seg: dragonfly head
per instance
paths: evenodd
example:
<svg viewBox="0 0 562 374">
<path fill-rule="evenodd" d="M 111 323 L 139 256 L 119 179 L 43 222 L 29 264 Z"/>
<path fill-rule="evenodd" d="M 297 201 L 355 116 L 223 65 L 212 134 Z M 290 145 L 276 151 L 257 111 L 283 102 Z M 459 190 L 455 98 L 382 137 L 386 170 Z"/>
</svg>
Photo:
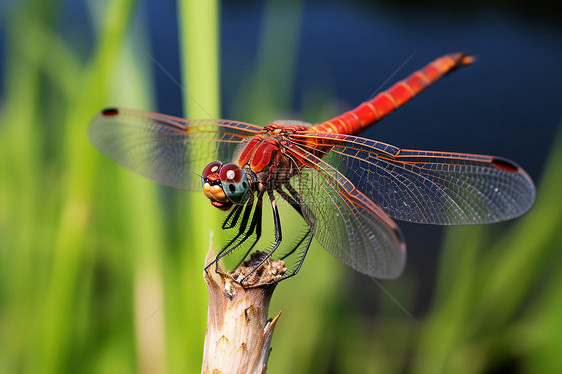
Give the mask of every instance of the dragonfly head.
<svg viewBox="0 0 562 374">
<path fill-rule="evenodd" d="M 242 204 L 250 197 L 250 184 L 243 170 L 236 164 L 223 164 L 219 161 L 213 161 L 206 166 L 202 174 L 202 186 L 204 194 L 210 199 L 212 205 L 222 210 L 228 210 L 234 204 Z"/>
</svg>

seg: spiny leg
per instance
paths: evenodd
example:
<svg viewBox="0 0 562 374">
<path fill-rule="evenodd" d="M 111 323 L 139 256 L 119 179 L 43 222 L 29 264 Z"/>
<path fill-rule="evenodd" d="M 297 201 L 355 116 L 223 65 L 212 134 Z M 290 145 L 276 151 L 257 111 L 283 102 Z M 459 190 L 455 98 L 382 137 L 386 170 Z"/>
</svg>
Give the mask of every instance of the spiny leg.
<svg viewBox="0 0 562 374">
<path fill-rule="evenodd" d="M 261 236 L 262 224 L 262 205 L 261 200 L 259 202 L 258 200 L 259 208 L 260 209 L 256 208 L 256 213 L 254 214 L 254 218 L 256 221 L 255 227 L 256 237 L 254 241 L 241 258 L 236 267 L 239 267 L 244 261 L 244 260 L 252 250 L 258 242 Z M 252 235 L 253 231 L 248 230 L 247 236 Z M 238 244 L 240 245 L 247 239 L 244 239 Z"/>
<path fill-rule="evenodd" d="M 232 244 L 234 240 L 232 240 L 222 249 L 214 260 L 218 265 L 218 261 L 222 258 L 233 252 L 236 249 L 243 243 L 253 234 L 254 230 L 256 231 L 256 239 L 249 249 L 253 248 L 259 239 L 261 235 L 261 227 L 262 207 L 263 193 L 259 193 L 257 199 L 256 205 L 252 219 L 250 225 L 243 238 L 238 241 L 235 245 L 229 248 L 228 247 Z"/>
<path fill-rule="evenodd" d="M 235 205 L 228 215 L 224 221 L 222 225 L 222 229 L 229 229 L 234 228 L 239 218 L 241 213 L 244 209 L 247 206 L 239 205 Z M 247 204 L 250 205 L 251 203 Z"/>
<path fill-rule="evenodd" d="M 289 185 L 289 186 L 294 192 L 293 196 L 289 196 L 285 191 L 283 191 L 281 187 L 276 188 L 276 192 L 278 192 L 281 197 L 286 201 L 302 216 L 302 211 L 299 203 L 300 197 L 296 191 Z M 295 252 L 295 251 L 301 244 L 303 240 L 307 237 L 310 232 L 309 228 L 303 237 L 299 240 L 294 248 L 282 257 L 279 259 L 283 260 Z"/>
<path fill-rule="evenodd" d="M 291 196 L 290 196 L 284 191 L 283 191 L 281 187 L 277 187 L 276 190 L 282 198 L 286 201 L 302 216 L 302 211 L 300 205 L 300 198 L 298 194 L 293 190 L 296 194 L 296 198 L 295 199 L 295 195 Z"/>
<path fill-rule="evenodd" d="M 298 241 L 294 247 L 287 253 L 280 258 L 280 260 L 284 260 L 295 252 L 300 246 L 305 239 L 310 233 L 310 231 L 311 230 L 307 229 L 304 235 Z M 305 249 L 308 250 L 308 248 Z"/>
<path fill-rule="evenodd" d="M 279 212 L 273 190 L 269 189 L 267 190 L 270 200 L 272 208 L 274 221 L 275 237 L 275 244 L 273 248 L 263 256 L 259 263 L 255 266 L 253 268 L 247 275 L 242 278 L 239 282 L 242 283 L 260 267 L 266 260 L 270 258 L 280 245 L 282 241 L 282 233 L 280 221 Z"/>
<path fill-rule="evenodd" d="M 300 196 L 298 193 L 288 181 L 283 184 L 283 185 L 295 200 L 300 204 Z"/>
<path fill-rule="evenodd" d="M 247 225 L 249 220 L 253 205 L 254 200 L 252 195 L 248 202 L 244 207 L 244 213 L 242 217 L 242 220 L 239 227 L 238 232 L 228 243 L 223 246 L 219 253 L 220 254 L 223 252 L 239 238 L 246 230 Z M 235 214 L 236 221 L 233 220 L 231 223 L 227 223 L 232 214 L 229 215 L 223 224 L 223 229 L 233 228 L 237 223 L 238 218 L 240 215 L 240 213 Z"/>
<path fill-rule="evenodd" d="M 285 280 L 294 276 L 298 273 L 303 263 L 310 246 L 312 241 L 313 236 L 308 229 L 307 233 L 299 242 L 295 247 L 291 253 L 295 251 L 302 243 L 307 236 L 309 237 L 308 241 L 301 257 L 297 265 L 293 271 L 289 274 L 279 279 L 275 279 L 267 284 L 272 284 L 277 283 L 283 280 Z"/>
<path fill-rule="evenodd" d="M 223 257 L 220 255 L 227 250 L 229 246 L 233 243 L 246 231 L 246 227 L 250 216 L 253 205 L 253 196 L 251 196 L 248 202 L 245 206 L 236 206 L 228 215 L 223 223 L 222 228 L 227 229 L 234 227 L 237 223 L 240 217 L 242 210 L 244 210 L 244 213 L 238 229 L 238 232 L 228 243 L 224 244 L 214 260 L 205 266 L 204 270 L 207 272 L 207 269 L 214 263 L 218 264 L 218 260 Z M 218 267 L 214 270 L 218 272 Z"/>
<path fill-rule="evenodd" d="M 273 283 L 276 283 L 280 281 L 291 277 L 297 274 L 301 267 L 303 263 L 307 253 L 312 241 L 313 236 L 308 228 L 306 233 L 298 242 L 291 251 L 290 251 L 280 259 L 283 260 L 295 252 L 301 245 L 308 235 L 309 239 L 304 250 L 299 262 L 293 271 L 288 275 L 280 279 L 274 281 Z M 280 188 L 277 189 L 280 195 L 302 216 L 303 216 L 302 210 L 300 204 L 300 196 L 296 190 L 292 187 L 288 181 L 284 185 L 291 195 L 289 196 Z"/>
</svg>

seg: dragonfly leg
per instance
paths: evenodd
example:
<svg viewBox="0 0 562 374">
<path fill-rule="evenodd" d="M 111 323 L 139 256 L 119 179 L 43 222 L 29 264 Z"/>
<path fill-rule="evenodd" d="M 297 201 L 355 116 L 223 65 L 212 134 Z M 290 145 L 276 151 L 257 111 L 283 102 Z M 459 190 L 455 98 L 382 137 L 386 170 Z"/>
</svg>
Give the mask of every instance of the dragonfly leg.
<svg viewBox="0 0 562 374">
<path fill-rule="evenodd" d="M 300 205 L 300 197 L 297 192 L 293 190 L 295 194 L 289 190 L 292 196 L 289 196 L 286 192 L 281 189 L 279 186 L 276 190 L 282 198 L 286 201 L 302 216 L 302 211 Z"/>
<path fill-rule="evenodd" d="M 245 206 L 241 205 L 235 205 L 228 215 L 224 221 L 222 225 L 222 229 L 230 229 L 234 227 L 238 221 L 239 218 L 242 211 L 244 210 Z M 252 203 L 248 203 L 246 206 L 251 204 Z"/>
<path fill-rule="evenodd" d="M 302 209 L 300 203 L 300 196 L 296 190 L 291 186 L 289 182 L 286 182 L 284 185 L 291 195 L 291 197 L 280 188 L 278 190 L 279 194 L 303 217 Z M 310 232 L 309 228 L 306 233 L 293 249 L 280 259 L 282 260 L 291 255 L 301 244 L 303 240 L 307 237 Z M 306 249 L 308 251 L 308 245 Z"/>
<path fill-rule="evenodd" d="M 230 223 L 229 220 L 232 215 L 232 213 L 228 215 L 223 225 L 223 229 L 228 229 L 233 227 L 236 225 L 240 215 L 240 211 L 244 208 L 244 213 L 242 217 L 242 220 L 239 227 L 238 232 L 226 245 L 224 245 L 219 253 L 220 254 L 226 250 L 230 246 L 245 232 L 250 216 L 253 205 L 253 198 L 252 196 L 245 206 L 239 206 L 238 213 L 234 214 L 234 218 Z"/>
<path fill-rule="evenodd" d="M 224 245 L 218 253 L 216 258 L 210 263 L 205 266 L 205 272 L 214 263 L 218 264 L 218 260 L 225 256 L 221 254 L 223 254 L 231 245 L 237 241 L 240 236 L 244 234 L 248 223 L 253 205 L 253 197 L 249 197 L 251 198 L 245 206 L 236 206 L 229 214 L 226 218 L 222 226 L 223 229 L 228 229 L 233 227 L 237 224 L 241 214 L 242 210 L 244 211 L 237 234 L 227 243 Z"/>
<path fill-rule="evenodd" d="M 240 242 L 238 245 L 242 244 L 247 238 L 253 234 L 254 226 L 256 235 L 255 239 L 251 246 L 246 250 L 246 252 L 239 262 L 236 267 L 239 267 L 258 242 L 261 236 L 262 222 L 262 202 L 263 201 L 259 200 L 256 207 L 256 211 L 253 218 L 255 219 L 255 224 L 252 225 L 251 228 L 246 235 Z"/>
<path fill-rule="evenodd" d="M 242 244 L 256 231 L 256 238 L 251 246 L 249 250 L 253 248 L 261 235 L 262 200 L 263 193 L 257 196 L 256 206 L 254 210 L 254 214 L 250 223 L 250 225 L 246 232 L 246 226 L 249 216 L 253 204 L 248 204 L 244 213 L 243 220 L 244 220 L 237 235 L 225 245 L 221 251 L 217 255 L 214 261 L 205 268 L 207 268 L 214 263 L 218 264 L 219 260 L 231 253 L 235 250 Z M 244 235 L 241 239 L 237 239 L 242 235 Z M 217 272 L 218 267 L 216 269 Z"/>
<path fill-rule="evenodd" d="M 299 209 L 300 207 L 300 196 L 298 193 L 292 186 L 289 182 L 285 182 L 284 185 L 287 190 L 299 205 Z M 302 213 L 299 214 L 303 215 L 302 214 Z M 299 211 L 300 212 L 300 208 Z"/>
<path fill-rule="evenodd" d="M 286 184 L 287 189 L 288 189 L 292 196 L 290 196 L 284 191 L 280 187 L 276 189 L 280 196 L 285 200 L 302 216 L 302 211 L 299 203 L 300 197 L 296 191 L 289 185 L 291 184 Z M 279 259 L 283 260 L 295 252 L 296 249 L 302 244 L 303 240 L 307 237 L 311 230 L 307 230 L 306 234 L 298 241 L 294 248 L 282 257 Z"/>
<path fill-rule="evenodd" d="M 282 257 L 281 256 L 280 260 L 284 260 L 295 252 L 300 246 L 305 239 L 306 238 L 307 238 L 310 233 L 310 230 L 307 230 L 305 234 L 302 237 L 291 250 Z"/>
<path fill-rule="evenodd" d="M 312 241 L 313 235 L 312 235 L 309 230 L 305 236 L 303 236 L 303 237 L 295 247 L 291 253 L 295 251 L 301 245 L 304 240 L 308 235 L 308 241 L 301 257 L 297 265 L 290 274 L 286 275 L 283 277 L 270 282 L 267 284 L 274 284 L 292 277 L 296 275 L 299 271 L 303 263 L 307 253 Z"/>
<path fill-rule="evenodd" d="M 287 275 L 280 279 L 274 280 L 271 284 L 281 281 L 296 275 L 299 271 L 303 263 L 307 253 L 312 241 L 313 235 L 311 234 L 309 229 L 307 229 L 306 233 L 296 244 L 291 251 L 290 251 L 280 259 L 283 260 L 295 252 L 302 244 L 308 236 L 308 241 L 304 250 L 301 256 L 297 265 L 290 274 Z M 275 189 L 280 195 L 284 199 L 302 216 L 302 211 L 300 205 L 300 196 L 296 190 L 288 183 L 284 185 L 291 195 L 290 196 L 284 191 L 280 188 Z"/>
<path fill-rule="evenodd" d="M 266 260 L 270 258 L 280 245 L 282 241 L 282 233 L 280 221 L 279 212 L 276 200 L 272 190 L 268 190 L 268 193 L 270 200 L 273 212 L 274 221 L 275 237 L 275 243 L 272 249 L 264 255 L 260 262 L 245 276 L 239 281 L 241 283 L 257 270 Z"/>
</svg>

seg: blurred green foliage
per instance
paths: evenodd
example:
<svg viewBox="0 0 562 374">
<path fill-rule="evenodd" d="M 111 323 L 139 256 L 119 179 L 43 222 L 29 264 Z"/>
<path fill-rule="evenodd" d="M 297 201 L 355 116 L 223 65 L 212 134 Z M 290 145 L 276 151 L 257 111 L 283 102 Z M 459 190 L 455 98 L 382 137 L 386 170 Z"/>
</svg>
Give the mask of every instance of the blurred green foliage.
<svg viewBox="0 0 562 374">
<path fill-rule="evenodd" d="M 95 36 L 94 47 L 86 60 L 56 33 L 56 1 L 26 0 L 13 9 L 9 17 L 2 16 L 5 45 L 4 93 L 0 105 L 0 373 L 121 372 L 199 372 L 204 338 L 207 295 L 201 274 L 210 228 L 217 229 L 219 218 L 202 196 L 164 189 L 111 163 L 90 146 L 85 135 L 88 122 L 100 108 L 113 105 L 153 109 L 151 70 L 146 60 L 147 36 L 141 20 L 132 24 L 135 1 L 89 2 Z M 559 190 L 562 183 L 562 141 L 558 141 L 540 184 L 535 208 L 501 233 L 496 226 L 449 228 L 443 247 L 435 300 L 426 316 L 414 322 L 397 308 L 367 318 L 359 315 L 341 265 L 315 245 L 299 277 L 278 286 L 271 305 L 272 313 L 284 310 L 274 338 L 269 373 L 351 372 L 380 373 L 479 373 L 506 370 L 530 373 L 562 373 L 562 360 L 558 352 L 562 342 L 562 276 L 557 268 L 561 258 L 562 199 Z M 261 36 L 257 71 L 237 103 L 244 118 L 269 119 L 288 111 L 291 89 L 288 78 L 294 73 L 295 51 L 287 47 L 296 44 L 302 7 L 298 2 L 289 9 L 270 0 L 266 8 L 264 25 L 274 25 L 279 16 L 292 25 L 282 44 L 266 29 Z M 186 88 L 213 115 L 219 116 L 217 3 L 188 1 L 179 4 L 183 76 Z M 268 47 L 285 45 L 284 61 L 268 60 Z M 187 116 L 204 117 L 187 97 Z M 407 300 L 412 290 L 391 290 L 400 300 Z M 202 68 L 193 57 L 205 55 L 213 63 Z M 204 40 L 192 37 L 194 29 L 207 27 Z M 285 212 L 286 222 L 298 221 L 293 212 Z M 330 108 L 314 106 L 315 113 L 330 112 Z"/>
</svg>

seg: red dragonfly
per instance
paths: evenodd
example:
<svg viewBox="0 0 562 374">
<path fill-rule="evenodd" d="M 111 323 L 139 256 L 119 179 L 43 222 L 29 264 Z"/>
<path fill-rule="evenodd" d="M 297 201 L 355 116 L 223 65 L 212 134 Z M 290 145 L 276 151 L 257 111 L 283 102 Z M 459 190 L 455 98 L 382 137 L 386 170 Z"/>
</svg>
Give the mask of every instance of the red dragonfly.
<svg viewBox="0 0 562 374">
<path fill-rule="evenodd" d="M 326 249 L 347 265 L 369 276 L 388 279 L 397 277 L 405 265 L 406 247 L 402 234 L 393 219 L 419 223 L 445 225 L 492 223 L 513 218 L 525 213 L 534 203 L 535 189 L 532 181 L 525 171 L 512 161 L 494 156 L 459 153 L 401 149 L 385 143 L 356 136 L 455 68 L 472 63 L 472 57 L 459 53 L 442 56 L 355 109 L 317 125 L 294 121 L 276 121 L 264 127 L 236 121 L 211 119 L 187 120 L 162 114 L 126 109 L 106 109 L 94 118 L 89 129 L 90 139 L 103 153 L 124 166 L 164 185 L 187 190 L 203 190 L 213 206 L 229 212 L 222 228 L 239 227 L 236 236 L 221 249 L 215 261 L 230 253 L 252 236 L 254 246 L 260 236 L 263 198 L 267 194 L 273 211 L 275 242 L 262 263 L 274 253 L 282 242 L 281 222 L 276 199 L 281 198 L 290 204 L 305 220 L 309 230 L 299 243 L 305 245 L 297 267 L 285 277 L 293 276 L 300 268 L 313 237 Z M 209 162 L 214 157 L 231 163 Z M 202 171 L 201 180 L 193 176 Z"/>
</svg>

